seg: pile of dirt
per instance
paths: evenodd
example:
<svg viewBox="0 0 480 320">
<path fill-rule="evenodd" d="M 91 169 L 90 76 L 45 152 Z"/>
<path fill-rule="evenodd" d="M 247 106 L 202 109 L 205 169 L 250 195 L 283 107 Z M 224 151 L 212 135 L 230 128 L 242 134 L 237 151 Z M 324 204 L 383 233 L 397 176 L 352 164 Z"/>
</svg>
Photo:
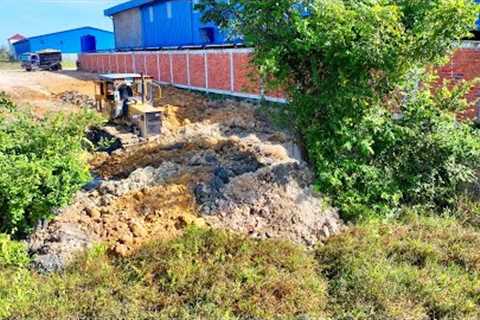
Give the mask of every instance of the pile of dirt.
<svg viewBox="0 0 480 320">
<path fill-rule="evenodd" d="M 48 272 L 62 269 L 74 256 L 78 251 L 99 242 L 106 242 L 111 249 L 121 255 L 125 255 L 133 251 L 154 235 L 158 238 L 163 238 L 167 239 L 177 235 L 184 227 L 193 223 L 203 225 L 202 221 L 196 214 L 196 202 L 188 191 L 189 181 L 188 177 L 182 177 L 181 168 L 171 162 L 166 162 L 157 168 L 149 167 L 137 169 L 127 179 L 104 181 L 100 180 L 95 188 L 79 192 L 72 205 L 58 212 L 58 216 L 46 226 L 34 233 L 29 240 L 30 250 L 34 256 L 34 263 L 40 269 Z"/>
<path fill-rule="evenodd" d="M 94 99 L 88 95 L 80 93 L 81 92 L 75 91 L 66 91 L 56 95 L 56 98 L 64 103 L 74 105 L 81 107 L 92 108 L 92 109 L 96 107 L 95 99 Z"/>
<path fill-rule="evenodd" d="M 320 241 L 327 239 L 330 235 L 338 233 L 343 227 L 337 211 L 328 207 L 312 189 L 313 176 L 306 166 L 297 162 L 288 162 L 266 167 L 256 171 L 230 178 L 225 169 L 220 168 L 212 181 L 208 184 L 199 184 L 196 189 L 196 198 L 207 221 L 210 225 L 220 228 L 225 228 L 250 235 L 257 238 L 273 238 L 286 239 L 301 244 L 311 246 Z"/>
<path fill-rule="evenodd" d="M 30 247 L 39 268 L 48 271 L 60 269 L 80 250 L 100 241 L 107 243 L 113 251 L 121 255 L 128 255 L 148 240 L 156 238 L 167 239 L 177 236 L 184 227 L 192 223 L 220 228 L 225 228 L 260 238 L 275 238 L 288 239 L 308 246 L 342 230 L 342 223 L 335 209 L 329 207 L 311 188 L 313 175 L 305 163 L 292 135 L 275 129 L 253 104 L 231 100 L 210 102 L 202 95 L 166 88 L 164 102 L 164 132 L 155 140 L 140 140 L 136 143 L 124 144 L 131 136 L 127 134 L 122 140 L 121 148 L 96 154 L 91 161 L 92 170 L 98 178 L 78 194 L 72 205 L 60 211 L 56 218 L 32 236 Z M 105 129 L 109 136 L 117 136 L 115 127 Z"/>
</svg>

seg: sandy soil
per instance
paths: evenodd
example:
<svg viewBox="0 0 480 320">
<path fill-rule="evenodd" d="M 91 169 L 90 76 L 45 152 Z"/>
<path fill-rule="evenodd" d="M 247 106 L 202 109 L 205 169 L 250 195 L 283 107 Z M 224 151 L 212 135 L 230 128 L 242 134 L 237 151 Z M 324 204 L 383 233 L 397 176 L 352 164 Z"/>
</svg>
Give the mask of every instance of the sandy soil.
<svg viewBox="0 0 480 320">
<path fill-rule="evenodd" d="M 76 107 L 64 103 L 53 97 L 66 91 L 76 91 L 94 97 L 94 86 L 91 80 L 95 78 L 95 74 L 73 71 L 49 72 L 44 71 L 28 72 L 21 70 L 9 71 L 11 70 L 0 70 L 0 91 L 3 91 L 10 95 L 14 101 L 21 105 L 30 105 L 35 113 L 41 115 L 47 112 L 68 111 Z"/>
</svg>

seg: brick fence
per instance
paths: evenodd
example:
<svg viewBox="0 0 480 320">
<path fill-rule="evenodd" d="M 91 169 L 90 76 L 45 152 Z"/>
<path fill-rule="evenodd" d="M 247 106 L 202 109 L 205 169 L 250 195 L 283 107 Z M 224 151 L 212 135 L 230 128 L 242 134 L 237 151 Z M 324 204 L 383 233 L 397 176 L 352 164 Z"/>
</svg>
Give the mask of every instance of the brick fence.
<svg viewBox="0 0 480 320">
<path fill-rule="evenodd" d="M 470 41 L 463 42 L 462 48 L 457 49 L 452 56 L 448 64 L 438 69 L 437 71 L 441 81 L 444 79 L 453 81 L 454 82 L 458 82 L 462 80 L 473 80 L 476 78 L 480 78 L 480 42 Z M 470 92 L 467 97 L 470 102 L 476 102 L 480 97 L 480 85 L 476 85 Z M 473 105 L 462 114 L 466 117 L 473 119 L 478 115 L 478 107 Z"/>
<path fill-rule="evenodd" d="M 99 73 L 123 73 L 127 72 L 144 73 L 153 77 L 161 83 L 173 85 L 177 87 L 255 99 L 263 97 L 269 101 L 284 102 L 286 98 L 279 92 L 269 92 L 263 90 L 259 77 L 255 73 L 250 63 L 252 49 L 210 49 L 206 50 L 184 50 L 102 53 L 82 54 L 79 58 L 81 70 Z"/>
<path fill-rule="evenodd" d="M 183 50 L 105 53 L 82 54 L 79 58 L 81 69 L 85 71 L 104 73 L 109 72 L 142 72 L 151 76 L 163 84 L 170 84 L 178 87 L 216 93 L 256 99 L 263 97 L 270 101 L 284 102 L 285 98 L 281 92 L 269 92 L 263 90 L 259 77 L 255 75 L 254 69 L 250 65 L 250 58 L 252 49 L 209 49 L 207 50 Z M 438 69 L 440 78 L 458 81 L 463 79 L 470 80 L 480 76 L 480 42 L 464 42 L 461 48 L 457 49 L 448 64 Z M 480 97 L 480 84 L 468 94 L 469 101 L 474 101 Z M 477 109 L 473 106 L 464 113 L 468 117 L 476 117 Z"/>
</svg>

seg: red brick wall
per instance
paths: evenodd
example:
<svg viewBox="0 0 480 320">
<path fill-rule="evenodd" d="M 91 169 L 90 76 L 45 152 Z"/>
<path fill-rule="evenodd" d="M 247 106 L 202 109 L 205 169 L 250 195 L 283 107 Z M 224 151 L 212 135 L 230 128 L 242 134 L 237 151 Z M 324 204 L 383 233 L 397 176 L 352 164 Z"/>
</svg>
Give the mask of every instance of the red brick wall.
<svg viewBox="0 0 480 320">
<path fill-rule="evenodd" d="M 187 55 L 188 54 L 179 53 L 175 54 L 172 54 L 171 59 L 172 59 L 173 77 L 173 83 L 175 84 L 188 86 L 189 85 L 188 80 Z"/>
<path fill-rule="evenodd" d="M 215 49 L 211 50 L 175 51 L 137 52 L 84 54 L 79 57 L 81 69 L 92 72 L 131 72 L 144 73 L 152 76 L 161 82 L 194 89 L 247 97 L 259 98 L 262 91 L 260 80 L 251 63 L 251 49 Z M 266 97 L 271 99 L 283 101 L 285 97 L 281 91 L 267 92 Z"/>
<path fill-rule="evenodd" d="M 220 53 L 212 52 L 207 55 L 207 69 L 208 89 L 216 89 L 220 90 L 231 91 L 231 73 L 230 56 L 228 53 L 218 52 Z"/>
<path fill-rule="evenodd" d="M 147 54 L 145 60 L 146 64 L 146 68 L 145 73 L 155 78 L 153 79 L 159 80 L 158 72 L 157 59 L 157 54 Z"/>
<path fill-rule="evenodd" d="M 233 58 L 235 78 L 234 90 L 238 92 L 251 92 L 255 94 L 260 94 L 260 89 L 261 85 L 260 80 L 257 74 L 251 64 L 251 60 L 250 56 L 245 54 L 241 55 L 236 53 Z"/>
<path fill-rule="evenodd" d="M 190 54 L 189 57 L 190 76 L 191 86 L 195 87 L 206 88 L 205 64 L 205 56 L 202 52 L 198 54 Z"/>
<path fill-rule="evenodd" d="M 79 57 L 82 70 L 94 72 L 143 72 L 164 83 L 190 87 L 194 89 L 218 91 L 220 93 L 258 97 L 261 91 L 260 80 L 250 62 L 250 49 L 214 49 L 213 50 L 187 51 L 171 51 L 99 54 L 86 54 Z M 463 48 L 457 50 L 453 55 L 448 64 L 437 70 L 441 80 L 445 79 L 459 81 L 463 79 L 470 80 L 480 76 L 480 48 Z M 469 101 L 473 102 L 480 97 L 480 84 L 468 94 Z M 273 92 L 266 91 L 265 96 L 272 98 L 284 98 L 283 93 L 279 91 Z M 473 117 L 477 114 L 474 106 L 465 112 L 465 116 Z"/>
<path fill-rule="evenodd" d="M 170 62 L 170 58 L 168 54 L 161 53 L 159 58 L 160 60 L 160 79 L 159 81 L 170 83 L 172 82 L 171 77 Z"/>
<path fill-rule="evenodd" d="M 480 77 L 480 48 L 462 48 L 456 50 L 448 63 L 444 66 L 436 70 L 440 78 L 439 83 L 441 83 L 445 80 L 450 80 L 454 82 L 458 82 L 464 80 L 473 80 Z M 470 92 L 467 97 L 472 104 L 470 108 L 460 115 L 472 119 L 477 116 L 477 108 L 475 104 L 480 96 L 480 85 L 476 85 Z"/>
<path fill-rule="evenodd" d="M 142 73 L 146 74 L 146 70 L 145 61 L 146 57 L 145 54 L 139 53 L 140 54 L 135 54 L 133 55 L 134 61 L 134 72 L 138 73 Z"/>
</svg>

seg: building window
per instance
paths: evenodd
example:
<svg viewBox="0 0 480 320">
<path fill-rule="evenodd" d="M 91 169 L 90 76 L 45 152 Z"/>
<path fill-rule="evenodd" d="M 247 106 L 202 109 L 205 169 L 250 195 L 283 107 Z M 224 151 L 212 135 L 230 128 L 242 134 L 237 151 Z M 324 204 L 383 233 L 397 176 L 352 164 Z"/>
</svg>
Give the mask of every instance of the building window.
<svg viewBox="0 0 480 320">
<path fill-rule="evenodd" d="M 154 21 L 154 13 L 153 6 L 150 6 L 148 9 L 149 15 L 149 19 L 150 23 L 153 23 Z"/>
<path fill-rule="evenodd" d="M 167 16 L 168 19 L 171 19 L 172 17 L 172 1 L 168 1 L 166 4 Z"/>
</svg>

